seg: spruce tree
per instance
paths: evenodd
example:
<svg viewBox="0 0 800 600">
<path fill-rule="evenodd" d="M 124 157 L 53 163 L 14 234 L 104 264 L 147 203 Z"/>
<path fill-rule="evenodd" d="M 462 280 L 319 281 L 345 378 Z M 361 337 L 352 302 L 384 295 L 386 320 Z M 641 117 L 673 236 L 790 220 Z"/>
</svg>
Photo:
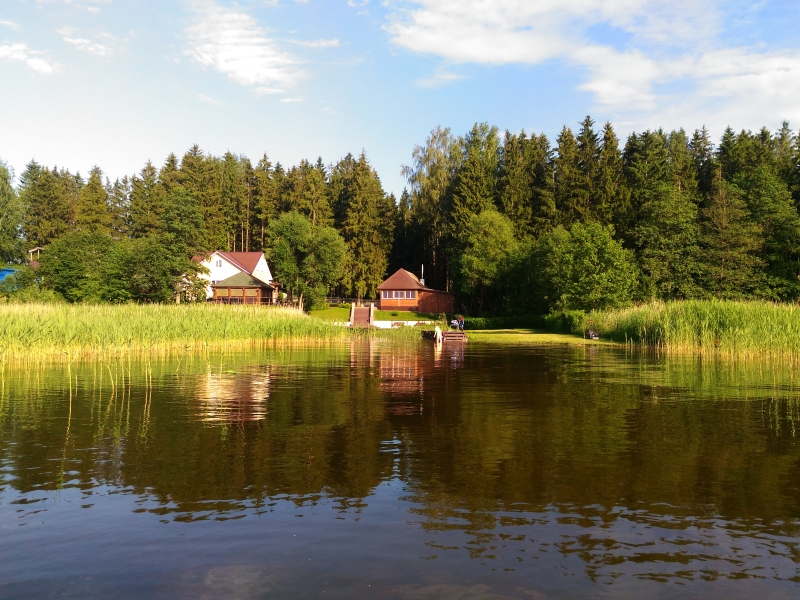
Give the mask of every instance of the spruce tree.
<svg viewBox="0 0 800 600">
<path fill-rule="evenodd" d="M 452 227 L 451 234 L 457 247 L 461 246 L 464 229 L 473 216 L 494 207 L 497 190 L 497 180 L 500 163 L 500 149 L 498 141 L 498 131 L 496 127 L 491 127 L 486 123 L 476 124 L 461 142 L 462 162 L 455 179 L 452 200 Z"/>
<path fill-rule="evenodd" d="M 501 153 L 499 185 L 499 209 L 513 224 L 516 237 L 520 240 L 530 233 L 532 224 L 535 165 L 530 161 L 533 154 L 529 148 L 530 143 L 524 131 L 517 135 L 506 131 Z"/>
<path fill-rule="evenodd" d="M 95 166 L 91 169 L 89 178 L 85 185 L 80 189 L 75 217 L 75 224 L 76 230 L 91 233 L 98 233 L 110 236 L 112 219 L 107 191 L 103 184 L 102 173 L 99 167 Z"/>
<path fill-rule="evenodd" d="M 720 298 L 740 298 L 764 293 L 764 281 L 760 271 L 765 263 L 757 256 L 762 248 L 762 227 L 750 221 L 750 214 L 740 189 L 724 180 L 721 168 L 717 174 L 707 208 L 702 211 L 701 232 L 701 256 L 704 287 L 710 294 Z"/>
<path fill-rule="evenodd" d="M 266 241 L 266 231 L 271 220 L 277 215 L 278 207 L 279 182 L 276 177 L 278 169 L 273 169 L 272 164 L 265 153 L 254 170 L 253 177 L 254 181 L 253 186 L 253 210 L 254 224 L 257 229 L 259 242 L 258 249 L 263 251 Z"/>
<path fill-rule="evenodd" d="M 594 210 L 596 220 L 605 225 L 617 223 L 627 210 L 629 201 L 629 193 L 624 184 L 622 156 L 619 146 L 619 140 L 610 122 L 605 123 L 602 134 L 602 143 L 598 153 L 598 164 L 595 188 L 596 199 Z"/>
<path fill-rule="evenodd" d="M 582 176 L 579 166 L 580 155 L 579 157 L 577 142 L 572 131 L 565 126 L 557 139 L 556 155 L 554 162 L 555 203 L 559 214 L 559 221 L 566 226 L 580 220 L 582 214 L 583 186 Z"/>
<path fill-rule="evenodd" d="M 598 220 L 599 208 L 599 199 L 597 193 L 599 174 L 599 163 L 600 143 L 597 133 L 593 130 L 594 122 L 588 115 L 581 124 L 581 129 L 576 139 L 577 145 L 577 165 L 580 175 L 579 191 L 574 208 L 574 219 L 582 222 L 586 222 Z"/>
<path fill-rule="evenodd" d="M 163 212 L 163 199 L 169 187 L 162 184 L 157 171 L 149 160 L 138 175 L 133 176 L 131 181 L 130 202 L 130 235 L 135 238 L 144 237 L 159 229 L 161 217 Z"/>
<path fill-rule="evenodd" d="M 20 178 L 20 196 L 24 209 L 23 230 L 28 247 L 45 246 L 72 228 L 74 211 L 74 197 L 78 182 L 67 172 L 59 173 L 57 169 L 43 168 L 32 160 L 27 166 Z"/>
</svg>

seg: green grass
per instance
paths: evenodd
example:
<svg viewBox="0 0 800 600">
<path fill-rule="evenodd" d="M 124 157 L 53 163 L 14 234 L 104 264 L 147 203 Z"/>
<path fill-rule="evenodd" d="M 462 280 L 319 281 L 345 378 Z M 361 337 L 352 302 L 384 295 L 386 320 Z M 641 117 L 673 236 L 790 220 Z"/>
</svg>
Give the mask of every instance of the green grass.
<svg viewBox="0 0 800 600">
<path fill-rule="evenodd" d="M 593 345 L 610 345 L 609 341 L 589 340 L 576 335 L 553 333 L 544 331 L 527 329 L 506 329 L 504 330 L 471 330 L 466 332 L 469 341 L 482 342 L 496 344 L 525 345 L 548 344 Z"/>
<path fill-rule="evenodd" d="M 752 301 L 705 300 L 647 304 L 626 309 L 590 314 L 587 319 L 587 326 L 596 329 L 605 339 L 637 345 L 648 346 L 670 352 L 693 353 L 710 353 L 734 356 L 797 359 L 800 355 L 800 305 Z"/>
<path fill-rule="evenodd" d="M 434 321 L 438 319 L 439 315 L 430 313 L 424 313 L 405 311 L 390 311 L 376 310 L 375 320 L 388 321 Z"/>
<path fill-rule="evenodd" d="M 0 305 L 0 358 L 111 357 L 129 354 L 152 354 L 220 349 L 237 349 L 266 344 L 309 344 L 343 341 L 364 332 L 354 332 L 311 317 L 293 309 L 203 304 L 187 305 L 92 305 L 38 304 L 18 305 Z"/>
<path fill-rule="evenodd" d="M 350 313 L 350 308 L 341 308 L 337 307 L 335 308 L 328 308 L 312 310 L 309 314 L 313 317 L 322 320 L 338 322 L 345 322 L 349 321 Z"/>
</svg>

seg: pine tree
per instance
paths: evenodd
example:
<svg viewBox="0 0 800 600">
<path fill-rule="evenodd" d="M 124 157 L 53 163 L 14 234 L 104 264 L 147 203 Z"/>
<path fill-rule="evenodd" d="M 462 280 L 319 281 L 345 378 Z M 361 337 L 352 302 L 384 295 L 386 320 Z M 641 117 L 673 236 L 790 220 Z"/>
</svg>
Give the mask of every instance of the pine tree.
<svg viewBox="0 0 800 600">
<path fill-rule="evenodd" d="M 537 237 L 557 226 L 559 221 L 559 215 L 556 203 L 553 150 L 546 135 L 542 134 L 538 135 L 533 134 L 527 146 L 527 156 L 526 160 L 533 172 L 533 181 L 531 229 L 532 236 Z"/>
<path fill-rule="evenodd" d="M 85 185 L 80 189 L 75 217 L 76 230 L 91 233 L 98 233 L 110 236 L 112 217 L 109 204 L 107 191 L 103 184 L 102 173 L 99 167 L 95 166 L 91 169 L 89 178 Z"/>
<path fill-rule="evenodd" d="M 617 224 L 618 229 L 629 245 L 633 245 L 632 235 L 634 226 L 639 220 L 642 207 L 653 200 L 662 188 L 671 184 L 666 139 L 662 131 L 653 132 L 647 131 L 641 134 L 631 134 L 627 141 L 623 155 L 623 169 L 626 185 L 630 192 L 629 208 L 621 215 Z"/>
</svg>

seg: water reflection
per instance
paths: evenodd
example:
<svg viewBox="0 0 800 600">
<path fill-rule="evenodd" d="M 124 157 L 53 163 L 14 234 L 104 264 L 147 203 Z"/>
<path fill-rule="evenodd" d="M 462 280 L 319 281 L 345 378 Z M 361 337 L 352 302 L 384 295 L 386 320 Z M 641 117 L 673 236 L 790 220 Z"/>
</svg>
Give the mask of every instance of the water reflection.
<svg viewBox="0 0 800 600">
<path fill-rule="evenodd" d="M 265 373 L 249 373 L 245 374 L 209 372 L 205 378 L 200 378 L 196 390 L 195 417 L 204 422 L 233 424 L 265 419 L 268 413 L 268 402 L 270 391 L 270 378 L 269 367 L 265 367 Z"/>
<path fill-rule="evenodd" d="M 47 565 L 65 581 L 75 582 L 85 570 L 73 556 L 90 556 L 115 595 L 112 573 L 133 575 L 138 564 L 153 584 L 196 595 L 226 589 L 247 598 L 263 585 L 277 595 L 318 594 L 367 595 L 359 586 L 373 582 L 384 597 L 461 597 L 598 596 L 609 584 L 615 595 L 670 594 L 673 588 L 650 587 L 665 582 L 696 591 L 791 593 L 800 579 L 800 449 L 797 442 L 800 397 L 792 371 L 761 364 L 700 363 L 596 349 L 410 345 L 387 345 L 374 342 L 329 349 L 218 357 L 189 357 L 153 364 L 74 365 L 69 369 L 5 369 L 0 403 L 0 544 L 14 544 L 15 552 L 0 570 L 0 583 L 37 580 L 36 569 Z M 180 581 L 159 572 L 159 560 L 175 545 L 173 534 L 193 541 L 171 559 Z M 108 533 L 121 547 L 103 545 L 103 535 L 79 536 L 75 528 Z M 143 545 L 155 550 L 150 557 L 132 559 Z M 30 583 L 17 589 L 29 594 L 46 591 Z"/>
</svg>

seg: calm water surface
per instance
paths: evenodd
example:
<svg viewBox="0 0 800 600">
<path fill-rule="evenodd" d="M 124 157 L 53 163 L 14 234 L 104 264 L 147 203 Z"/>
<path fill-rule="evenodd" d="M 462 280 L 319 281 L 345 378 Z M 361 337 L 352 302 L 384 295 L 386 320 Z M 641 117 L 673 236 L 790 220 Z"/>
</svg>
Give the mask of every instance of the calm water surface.
<svg viewBox="0 0 800 600">
<path fill-rule="evenodd" d="M 600 348 L 490 346 L 470 342 L 467 346 L 360 344 L 342 348 L 174 358 L 149 364 L 111 362 L 56 367 L 4 368 L 0 393 L 0 597 L 339 598 L 667 598 L 707 596 L 789 598 L 800 596 L 800 386 L 789 369 L 659 358 Z"/>
</svg>

